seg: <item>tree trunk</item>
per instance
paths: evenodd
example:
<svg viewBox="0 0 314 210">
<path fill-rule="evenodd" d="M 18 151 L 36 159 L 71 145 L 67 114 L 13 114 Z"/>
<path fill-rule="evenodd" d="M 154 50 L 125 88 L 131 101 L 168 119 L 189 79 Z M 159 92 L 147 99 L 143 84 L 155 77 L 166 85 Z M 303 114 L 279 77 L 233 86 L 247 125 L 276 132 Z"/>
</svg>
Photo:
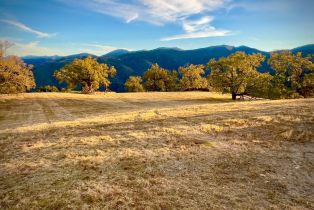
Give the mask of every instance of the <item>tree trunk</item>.
<svg viewBox="0 0 314 210">
<path fill-rule="evenodd" d="M 236 100 L 237 93 L 236 95 L 236 93 L 232 93 L 232 100 Z"/>
</svg>

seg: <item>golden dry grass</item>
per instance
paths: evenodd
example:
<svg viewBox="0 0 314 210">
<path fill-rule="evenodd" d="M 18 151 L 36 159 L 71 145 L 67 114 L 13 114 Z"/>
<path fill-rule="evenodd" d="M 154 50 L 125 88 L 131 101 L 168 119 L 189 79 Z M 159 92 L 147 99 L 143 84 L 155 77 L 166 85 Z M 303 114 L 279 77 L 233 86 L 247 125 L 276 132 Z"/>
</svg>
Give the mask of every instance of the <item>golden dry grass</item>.
<svg viewBox="0 0 314 210">
<path fill-rule="evenodd" d="M 230 102 L 229 96 L 202 92 L 186 92 L 184 93 L 132 93 L 120 94 L 112 93 L 89 95 L 58 93 L 38 93 L 13 96 L 0 96 L 0 209 L 188 209 L 314 209 L 314 203 L 314 104 L 312 99 L 242 102 Z"/>
</svg>

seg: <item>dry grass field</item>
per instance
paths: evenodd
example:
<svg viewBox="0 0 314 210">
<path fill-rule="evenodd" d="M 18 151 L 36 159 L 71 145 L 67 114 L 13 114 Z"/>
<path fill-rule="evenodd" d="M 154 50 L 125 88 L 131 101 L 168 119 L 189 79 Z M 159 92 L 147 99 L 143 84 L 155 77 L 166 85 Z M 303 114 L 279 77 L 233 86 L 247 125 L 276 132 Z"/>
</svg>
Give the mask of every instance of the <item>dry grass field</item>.
<svg viewBox="0 0 314 210">
<path fill-rule="evenodd" d="M 232 102 L 230 96 L 203 92 L 185 92 L 180 93 L 101 93 L 94 95 L 59 93 L 36 93 L 11 96 L 0 96 L 0 209 L 314 209 L 314 99 Z"/>
</svg>

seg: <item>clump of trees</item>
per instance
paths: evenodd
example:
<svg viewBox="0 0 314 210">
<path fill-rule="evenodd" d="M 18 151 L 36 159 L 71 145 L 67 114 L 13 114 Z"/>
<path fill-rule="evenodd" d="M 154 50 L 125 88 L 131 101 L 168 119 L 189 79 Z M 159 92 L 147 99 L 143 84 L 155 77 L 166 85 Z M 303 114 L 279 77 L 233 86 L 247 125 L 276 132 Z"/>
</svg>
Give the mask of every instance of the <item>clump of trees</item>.
<svg viewBox="0 0 314 210">
<path fill-rule="evenodd" d="M 128 92 L 144 92 L 144 88 L 142 84 L 142 78 L 139 76 L 130 76 L 128 80 L 125 83 L 125 87 Z"/>
<path fill-rule="evenodd" d="M 211 71 L 209 77 L 210 85 L 223 92 L 228 92 L 232 94 L 232 99 L 235 100 L 238 95 L 249 94 L 247 95 L 273 99 L 307 97 L 314 97 L 314 65 L 311 56 L 302 57 L 301 53 L 293 54 L 287 51 L 272 53 L 268 61 L 271 68 L 276 72 L 273 76 L 268 73 L 259 73 L 257 70 L 261 65 L 265 58 L 265 57 L 259 54 L 248 55 L 242 52 L 238 52 L 226 58 L 222 58 L 217 61 L 212 60 L 208 63 L 208 67 Z"/>
<path fill-rule="evenodd" d="M 144 82 L 144 86 L 147 91 L 161 91 L 163 92 L 168 91 L 172 91 L 177 90 L 178 76 L 177 72 L 175 71 L 170 71 L 166 69 L 162 68 L 157 64 L 153 64 L 144 74 L 143 78 Z"/>
<path fill-rule="evenodd" d="M 309 97 L 314 97 L 314 64 L 311 56 L 302 57 L 301 53 L 293 54 L 287 51 L 279 53 L 273 53 L 268 61 L 269 65 L 275 70 L 275 74 L 272 81 L 272 85 L 271 98 L 286 98 Z"/>
<path fill-rule="evenodd" d="M 97 90 L 102 86 L 104 86 L 106 91 L 111 83 L 109 79 L 115 76 L 117 71 L 114 67 L 110 67 L 106 64 L 98 63 L 96 59 L 90 56 L 83 59 L 76 59 L 70 64 L 65 65 L 63 68 L 55 72 L 54 75 L 59 81 L 60 83 L 65 82 L 67 85 L 68 89 L 72 90 L 78 86 L 82 88 L 83 93 L 92 93 Z"/>
<path fill-rule="evenodd" d="M 5 57 L 4 54 L 4 48 L 5 47 L 1 46 L 0 53 L 0 93 L 4 94 L 8 94 L 25 92 L 29 90 L 36 87 L 34 77 L 32 70 L 33 66 L 25 64 L 21 59 L 15 56 L 11 56 Z"/>
<path fill-rule="evenodd" d="M 167 69 L 161 67 L 157 64 L 154 64 L 145 72 L 143 77 L 136 76 L 130 76 L 126 82 L 125 87 L 128 92 L 156 91 L 160 91 L 164 92 L 184 90 L 184 91 L 193 90 L 208 90 L 208 83 L 207 79 L 203 76 L 205 73 L 205 65 L 191 65 L 184 67 L 179 67 L 179 72 L 175 71 L 171 71 Z M 181 79 L 179 77 L 181 73 Z"/>
<path fill-rule="evenodd" d="M 196 90 L 214 90 L 231 94 L 233 100 L 237 100 L 237 96 L 249 95 L 254 97 L 258 97 L 274 99 L 302 97 L 314 97 L 314 56 L 302 57 L 301 53 L 294 54 L 284 51 L 271 54 L 268 62 L 269 66 L 274 70 L 275 74 L 265 73 L 260 73 L 258 69 L 266 59 L 261 53 L 249 55 L 243 52 L 237 52 L 227 57 L 223 57 L 217 60 L 213 59 L 208 62 L 206 69 L 210 71 L 206 79 L 205 74 L 205 66 L 192 64 L 184 67 L 180 67 L 178 71 L 170 71 L 161 67 L 154 63 L 144 74 L 143 78 L 138 76 L 137 77 L 131 76 L 125 84 L 126 90 L 130 92 L 155 91 L 176 91 L 181 90 L 185 91 Z"/>
<path fill-rule="evenodd" d="M 208 84 L 208 80 L 204 77 L 203 76 L 205 73 L 205 66 L 203 65 L 195 65 L 191 64 L 191 65 L 184 67 L 180 67 L 179 70 L 180 74 L 181 72 L 182 77 L 180 80 L 180 84 L 181 90 L 187 91 L 194 90 L 208 90 L 209 86 Z"/>
</svg>

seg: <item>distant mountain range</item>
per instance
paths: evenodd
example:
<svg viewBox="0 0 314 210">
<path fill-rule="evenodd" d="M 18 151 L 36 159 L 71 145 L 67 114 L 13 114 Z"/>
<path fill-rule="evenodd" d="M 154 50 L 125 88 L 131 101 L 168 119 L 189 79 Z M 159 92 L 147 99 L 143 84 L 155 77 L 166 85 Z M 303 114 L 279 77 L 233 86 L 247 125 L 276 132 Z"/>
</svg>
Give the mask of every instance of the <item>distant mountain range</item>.
<svg viewBox="0 0 314 210">
<path fill-rule="evenodd" d="M 114 91 L 120 92 L 124 92 L 124 83 L 130 75 L 142 75 L 152 64 L 157 63 L 162 67 L 172 70 L 175 70 L 182 66 L 190 64 L 205 64 L 212 58 L 218 59 L 221 57 L 225 57 L 238 51 L 246 52 L 247 54 L 260 53 L 264 55 L 268 58 L 270 56 L 270 52 L 266 52 L 245 46 L 236 47 L 225 45 L 215 46 L 191 50 L 184 50 L 177 48 L 159 48 L 152 50 L 130 51 L 122 49 L 116 50 L 102 56 L 97 56 L 85 53 L 66 56 L 26 56 L 22 58 L 26 63 L 34 65 L 34 73 L 37 86 L 38 87 L 46 85 L 54 85 L 60 88 L 64 87 L 64 85 L 60 85 L 57 80 L 53 76 L 53 72 L 61 68 L 66 64 L 71 63 L 76 58 L 84 58 L 88 56 L 93 56 L 100 62 L 115 66 L 117 73 L 116 77 L 112 79 L 112 83 L 109 88 Z M 314 54 L 314 44 L 312 45 L 307 45 L 289 50 L 293 53 L 300 52 L 305 56 L 309 54 Z M 265 61 L 263 66 L 259 68 L 259 72 L 272 72 L 272 71 Z"/>
</svg>

